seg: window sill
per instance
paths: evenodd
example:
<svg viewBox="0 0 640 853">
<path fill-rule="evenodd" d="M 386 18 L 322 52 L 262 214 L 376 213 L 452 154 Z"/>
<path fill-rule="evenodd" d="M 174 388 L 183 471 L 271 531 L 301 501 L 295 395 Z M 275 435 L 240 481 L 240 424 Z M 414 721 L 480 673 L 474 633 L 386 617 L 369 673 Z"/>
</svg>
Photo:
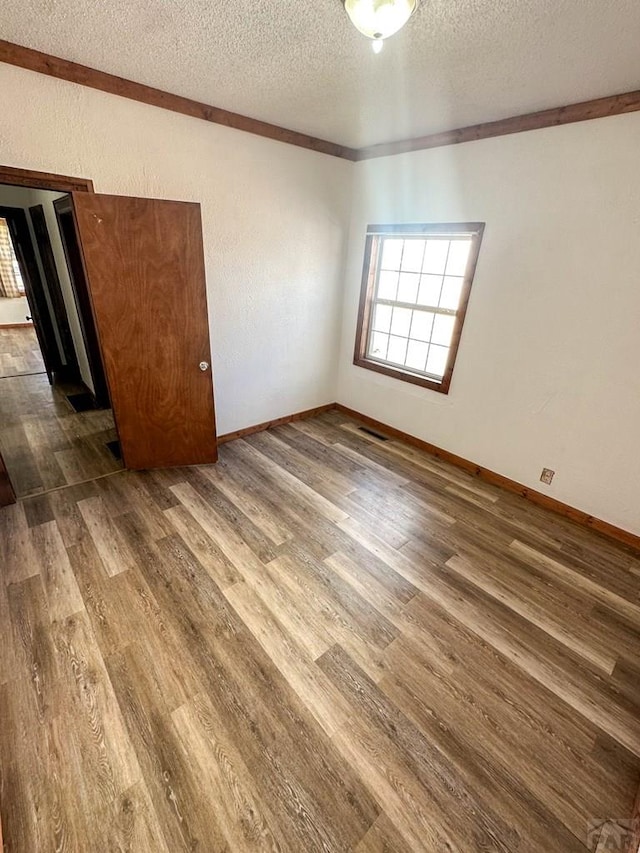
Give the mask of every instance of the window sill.
<svg viewBox="0 0 640 853">
<path fill-rule="evenodd" d="M 355 357 L 353 363 L 357 366 L 406 382 L 423 387 L 427 388 L 434 391 L 445 394 L 449 393 L 451 377 L 446 375 L 441 382 L 404 371 L 378 362 L 363 358 Z"/>
</svg>

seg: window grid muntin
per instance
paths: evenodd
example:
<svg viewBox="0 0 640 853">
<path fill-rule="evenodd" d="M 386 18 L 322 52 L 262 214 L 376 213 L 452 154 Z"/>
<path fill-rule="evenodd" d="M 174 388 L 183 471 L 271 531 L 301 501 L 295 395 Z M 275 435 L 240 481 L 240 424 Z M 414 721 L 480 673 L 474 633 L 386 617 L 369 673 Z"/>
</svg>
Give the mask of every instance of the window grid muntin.
<svg viewBox="0 0 640 853">
<path fill-rule="evenodd" d="M 434 326 L 437 315 L 457 317 L 460 305 L 460 299 L 465 283 L 469 260 L 473 247 L 473 233 L 450 234 L 444 233 L 406 234 L 399 233 L 386 234 L 377 233 L 373 236 L 378 243 L 370 319 L 368 326 L 365 353 L 367 359 L 438 383 L 442 382 L 447 370 L 455 328 L 452 329 L 448 345 L 433 343 Z M 397 276 L 395 291 L 396 297 L 400 287 L 400 277 L 403 272 L 415 272 L 403 270 L 404 254 L 407 242 L 418 240 L 422 243 L 422 261 L 419 275 L 421 279 L 426 275 L 440 275 L 440 285 L 437 302 L 442 300 L 445 279 L 460 279 L 460 291 L 457 309 L 450 309 L 400 301 L 396 299 L 378 298 L 378 294 L 381 272 L 394 272 Z M 405 341 L 403 362 L 389 359 L 389 350 L 392 337 L 397 338 L 402 336 L 392 335 L 393 315 L 396 307 L 433 314 L 429 341 L 412 338 L 411 333 L 415 314 L 412 313 L 408 336 L 401 338 Z M 447 240 L 447 249 L 441 273 L 424 273 L 423 267 L 428 241 L 443 242 Z M 468 247 L 465 262 L 465 271 L 463 275 L 447 275 L 447 271 L 452 243 L 458 241 L 467 241 Z M 388 240 L 403 241 L 398 269 L 382 267 L 385 245 Z M 411 342 L 427 344 L 427 348 L 423 368 L 419 369 L 405 364 Z M 391 307 L 392 311 L 389 331 L 385 333 L 374 329 L 376 308 L 379 304 Z M 427 371 L 432 347 L 436 356 L 440 350 L 446 350 L 441 373 Z M 373 353 L 373 334 L 386 335 L 387 341 L 384 357 Z M 419 298 L 420 282 L 415 300 Z"/>
</svg>

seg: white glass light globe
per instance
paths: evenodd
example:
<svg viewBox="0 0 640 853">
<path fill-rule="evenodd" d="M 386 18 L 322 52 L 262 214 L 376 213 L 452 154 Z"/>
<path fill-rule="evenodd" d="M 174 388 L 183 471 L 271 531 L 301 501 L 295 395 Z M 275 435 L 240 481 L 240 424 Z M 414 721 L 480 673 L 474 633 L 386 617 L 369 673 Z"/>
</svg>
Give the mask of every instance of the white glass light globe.
<svg viewBox="0 0 640 853">
<path fill-rule="evenodd" d="M 345 0 L 345 9 L 355 27 L 364 35 L 373 39 L 385 39 L 392 35 L 402 28 L 413 12 L 416 6 L 417 0 Z"/>
</svg>

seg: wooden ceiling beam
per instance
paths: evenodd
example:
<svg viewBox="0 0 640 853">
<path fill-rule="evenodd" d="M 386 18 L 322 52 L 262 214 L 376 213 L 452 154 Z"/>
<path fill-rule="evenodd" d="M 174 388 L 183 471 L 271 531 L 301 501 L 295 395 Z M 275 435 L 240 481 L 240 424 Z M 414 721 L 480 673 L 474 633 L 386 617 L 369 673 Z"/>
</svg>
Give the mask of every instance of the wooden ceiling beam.
<svg viewBox="0 0 640 853">
<path fill-rule="evenodd" d="M 358 149 L 357 161 L 421 150 L 458 144 L 473 141 L 606 117 L 640 110 L 640 90 L 626 93 L 511 117 L 504 119 L 460 128 L 410 139 L 374 145 Z"/>
<path fill-rule="evenodd" d="M 262 121 L 132 81 L 67 60 L 0 39 L 0 61 L 70 82 L 260 136 L 351 161 L 359 161 L 462 143 L 633 112 L 640 110 L 640 90 L 615 95 L 427 135 L 411 139 L 394 141 L 355 149 Z"/>
<path fill-rule="evenodd" d="M 255 119 L 132 81 L 67 60 L 6 41 L 0 39 L 0 61 L 46 75 L 178 113 L 325 154 L 353 161 L 357 156 L 357 150 Z"/>
</svg>

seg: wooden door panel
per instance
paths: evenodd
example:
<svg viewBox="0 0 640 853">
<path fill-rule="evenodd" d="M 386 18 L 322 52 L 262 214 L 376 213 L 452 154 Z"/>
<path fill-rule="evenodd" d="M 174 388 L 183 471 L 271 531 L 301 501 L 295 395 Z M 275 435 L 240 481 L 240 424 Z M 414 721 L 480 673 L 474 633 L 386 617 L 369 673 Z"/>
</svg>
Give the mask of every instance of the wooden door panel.
<svg viewBox="0 0 640 853">
<path fill-rule="evenodd" d="M 213 462 L 217 456 L 211 367 L 202 372 L 198 364 L 211 361 L 200 212 L 199 204 L 83 193 L 73 194 L 74 209 L 96 324 L 125 465 L 130 468 L 148 468 Z"/>
</svg>

